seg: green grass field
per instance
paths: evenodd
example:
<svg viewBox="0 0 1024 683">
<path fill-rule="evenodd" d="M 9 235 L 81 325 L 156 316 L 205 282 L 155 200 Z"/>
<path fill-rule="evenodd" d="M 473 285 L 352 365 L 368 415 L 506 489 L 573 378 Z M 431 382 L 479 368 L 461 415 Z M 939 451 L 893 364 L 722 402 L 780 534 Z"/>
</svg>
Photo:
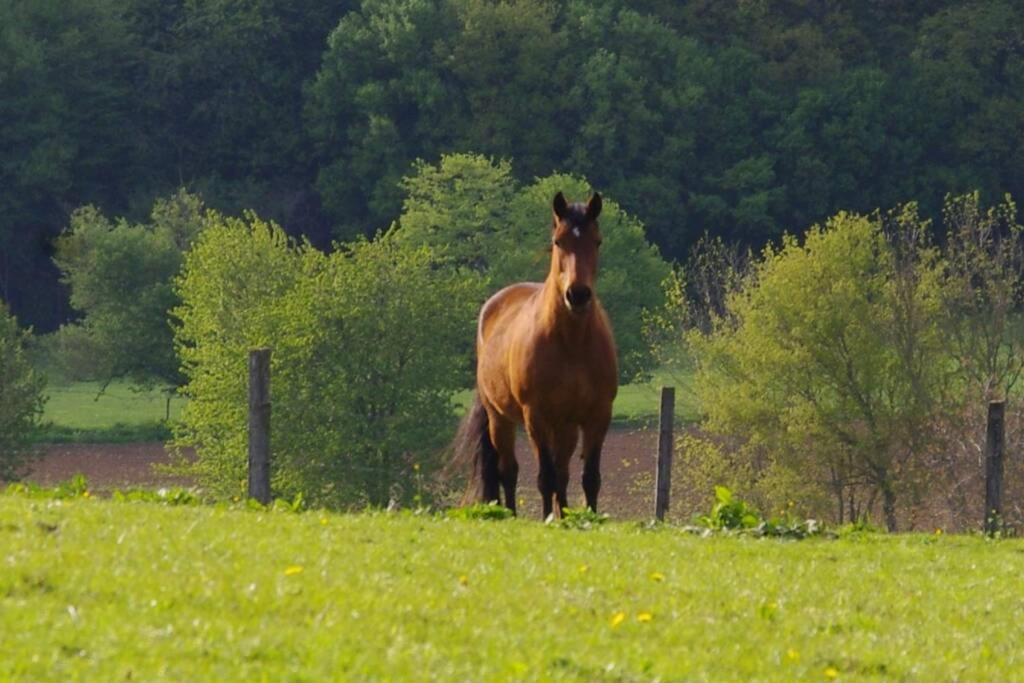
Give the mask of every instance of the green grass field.
<svg viewBox="0 0 1024 683">
<path fill-rule="evenodd" d="M 46 388 L 47 400 L 42 418 L 43 427 L 35 440 L 57 442 L 75 441 L 108 442 L 141 441 L 160 441 L 168 438 L 169 434 L 165 419 L 167 406 L 165 393 L 159 390 L 136 391 L 126 382 L 112 382 L 101 395 L 100 384 L 93 382 L 53 383 Z M 184 400 L 175 396 L 170 402 L 170 416 L 173 421 L 180 413 Z"/>
<path fill-rule="evenodd" d="M 385 513 L 358 515 L 268 512 L 216 507 L 172 507 L 77 498 L 59 501 L 0 494 L 0 644 L 0 680 L 219 680 L 530 680 L 611 681 L 684 680 L 1011 680 L 1024 671 L 1019 615 L 1023 607 L 1024 542 L 967 537 L 855 535 L 838 540 L 790 541 L 695 537 L 672 527 L 650 530 L 617 522 L 581 532 L 523 520 L 492 522 Z"/>
<path fill-rule="evenodd" d="M 93 382 L 80 382 L 47 387 L 48 398 L 43 419 L 62 426 L 83 429 L 100 429 L 109 428 L 116 424 L 132 424 L 157 422 L 165 419 L 166 395 L 161 390 L 135 392 L 127 382 L 112 382 L 103 393 L 99 394 L 100 384 Z M 171 402 L 171 419 L 177 418 L 184 399 L 174 398 Z"/>
<path fill-rule="evenodd" d="M 125 382 L 114 382 L 100 395 L 98 383 L 80 382 L 52 385 L 47 388 L 48 399 L 44 410 L 43 421 L 46 426 L 37 439 L 44 441 L 107 441 L 162 440 L 167 437 L 166 426 L 161 424 L 165 416 L 165 395 L 161 390 L 135 391 Z M 621 386 L 614 407 L 614 420 L 619 423 L 642 423 L 657 420 L 661 385 L 676 386 L 677 417 L 682 420 L 694 420 L 697 414 L 696 403 L 690 388 L 691 377 L 687 375 L 672 376 L 665 372 L 657 372 L 649 382 Z M 180 413 L 184 399 L 176 397 L 171 400 L 170 415 L 173 421 Z M 455 397 L 458 403 L 466 406 L 472 398 L 468 390 Z"/>
<path fill-rule="evenodd" d="M 676 402 L 675 412 L 677 421 L 693 421 L 699 418 L 698 404 L 692 388 L 692 374 L 688 372 L 670 373 L 666 371 L 656 371 L 648 381 L 623 385 L 619 387 L 617 396 L 613 405 L 613 423 L 635 425 L 656 424 L 660 408 L 661 386 L 671 386 L 675 388 Z M 464 391 L 455 396 L 456 403 L 466 409 L 472 400 L 472 392 Z"/>
</svg>

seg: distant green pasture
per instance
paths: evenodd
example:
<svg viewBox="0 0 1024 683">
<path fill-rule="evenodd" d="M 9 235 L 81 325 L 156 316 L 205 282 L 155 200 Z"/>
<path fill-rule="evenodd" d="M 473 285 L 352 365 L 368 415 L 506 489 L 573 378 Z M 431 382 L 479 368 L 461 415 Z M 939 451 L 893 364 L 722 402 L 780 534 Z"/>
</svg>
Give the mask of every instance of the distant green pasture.
<svg viewBox="0 0 1024 683">
<path fill-rule="evenodd" d="M 649 380 L 620 386 L 613 407 L 613 421 L 617 424 L 656 424 L 660 408 L 661 386 L 675 387 L 675 417 L 677 421 L 694 421 L 699 417 L 698 406 L 693 390 L 693 379 L 692 372 L 685 370 L 673 372 L 666 370 L 659 370 L 654 372 Z M 464 410 L 472 400 L 472 391 L 464 391 L 455 396 L 456 403 Z"/>
<path fill-rule="evenodd" d="M 113 382 L 100 394 L 101 384 L 94 382 L 77 382 L 65 384 L 52 384 L 46 388 L 48 397 L 43 414 L 44 429 L 37 439 L 43 441 L 96 441 L 161 440 L 166 437 L 166 394 L 160 390 L 136 391 L 126 382 Z M 170 406 L 170 416 L 173 421 L 180 413 L 184 398 L 173 397 Z"/>
<path fill-rule="evenodd" d="M 100 394 L 100 384 L 95 382 L 77 382 L 62 384 L 51 384 L 47 389 L 48 398 L 43 415 L 44 429 L 37 439 L 41 441 L 110 441 L 163 440 L 168 433 L 165 423 L 166 395 L 162 390 L 136 391 L 126 382 L 113 382 Z M 676 416 L 678 420 L 691 420 L 697 417 L 696 402 L 692 393 L 692 375 L 685 373 L 672 374 L 666 371 L 657 371 L 649 381 L 621 386 L 613 409 L 615 423 L 643 424 L 656 422 L 659 410 L 661 386 L 674 386 L 676 390 Z M 170 417 L 173 422 L 179 415 L 186 399 L 176 396 L 171 400 Z M 465 390 L 456 396 L 456 402 L 464 408 L 471 401 L 472 393 Z"/>
</svg>

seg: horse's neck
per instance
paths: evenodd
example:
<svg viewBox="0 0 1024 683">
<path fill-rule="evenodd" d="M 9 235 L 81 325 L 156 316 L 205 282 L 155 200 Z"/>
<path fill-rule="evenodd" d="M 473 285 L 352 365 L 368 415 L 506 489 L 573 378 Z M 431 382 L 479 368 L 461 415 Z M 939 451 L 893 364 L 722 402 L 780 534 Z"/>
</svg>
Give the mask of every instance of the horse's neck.
<svg viewBox="0 0 1024 683">
<path fill-rule="evenodd" d="M 545 281 L 539 297 L 540 313 L 538 320 L 539 326 L 538 331 L 546 337 L 560 339 L 568 345 L 574 347 L 579 345 L 587 335 L 595 312 L 596 300 L 584 314 L 580 315 L 574 314 L 569 311 L 565 303 L 556 279 L 549 276 Z"/>
</svg>

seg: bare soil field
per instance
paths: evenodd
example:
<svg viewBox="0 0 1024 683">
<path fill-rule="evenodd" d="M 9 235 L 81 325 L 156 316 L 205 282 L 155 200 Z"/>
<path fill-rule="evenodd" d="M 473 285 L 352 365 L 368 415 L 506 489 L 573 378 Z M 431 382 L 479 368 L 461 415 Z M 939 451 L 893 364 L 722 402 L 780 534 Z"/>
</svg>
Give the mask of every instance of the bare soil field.
<svg viewBox="0 0 1024 683">
<path fill-rule="evenodd" d="M 92 490 L 100 493 L 119 488 L 138 487 L 186 486 L 192 483 L 188 479 L 159 472 L 153 466 L 171 463 L 171 455 L 161 443 L 135 443 L 131 444 L 57 444 L 41 446 L 43 455 L 33 464 L 26 480 L 43 485 L 52 485 L 78 474 L 86 476 Z M 653 516 L 653 490 L 657 431 L 631 428 L 616 428 L 608 434 L 602 458 L 602 489 L 599 502 L 601 510 L 616 518 L 644 518 Z M 521 516 L 540 518 L 540 499 L 536 487 L 536 463 L 525 436 L 521 434 L 517 440 L 517 453 L 520 466 L 518 501 Z M 583 494 L 580 482 L 582 467 L 578 458 L 573 461 L 569 493 L 570 506 L 583 506 Z"/>
</svg>

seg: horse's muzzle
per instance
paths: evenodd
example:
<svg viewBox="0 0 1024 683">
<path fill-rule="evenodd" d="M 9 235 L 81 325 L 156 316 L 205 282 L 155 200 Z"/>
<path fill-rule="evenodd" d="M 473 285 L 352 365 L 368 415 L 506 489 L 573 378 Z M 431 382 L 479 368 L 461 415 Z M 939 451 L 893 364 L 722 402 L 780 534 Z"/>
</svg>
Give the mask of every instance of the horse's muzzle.
<svg viewBox="0 0 1024 683">
<path fill-rule="evenodd" d="M 575 285 L 567 289 L 565 293 L 565 301 L 570 310 L 576 313 L 580 313 L 586 310 L 592 299 L 592 290 L 588 287 L 584 285 Z"/>
</svg>

